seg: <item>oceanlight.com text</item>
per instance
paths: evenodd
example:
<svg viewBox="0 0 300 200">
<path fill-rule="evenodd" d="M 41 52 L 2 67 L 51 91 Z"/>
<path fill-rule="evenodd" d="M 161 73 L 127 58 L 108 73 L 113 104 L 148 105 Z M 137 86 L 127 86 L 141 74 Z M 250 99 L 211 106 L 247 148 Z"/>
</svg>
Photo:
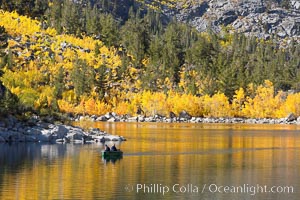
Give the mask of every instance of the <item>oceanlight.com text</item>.
<svg viewBox="0 0 300 200">
<path fill-rule="evenodd" d="M 210 184 L 196 185 L 198 184 L 182 184 L 176 183 L 172 185 L 168 185 L 160 183 L 148 184 L 136 183 L 138 184 L 131 185 L 129 184 L 125 186 L 125 191 L 130 192 L 149 194 L 159 194 L 164 195 L 168 193 L 176 193 L 197 194 L 201 194 L 209 192 L 209 193 L 230 194 L 228 193 L 237 194 L 243 194 L 252 196 L 261 193 L 271 193 L 286 194 L 290 194 L 295 192 L 294 186 L 279 186 L 281 185 L 274 186 L 262 185 L 258 184 L 250 185 L 252 184 L 232 185 L 219 185 L 214 183 Z"/>
<path fill-rule="evenodd" d="M 204 189 L 206 192 L 206 188 L 210 193 L 240 193 L 244 194 L 255 195 L 259 193 L 285 193 L 289 194 L 290 193 L 294 193 L 294 187 L 292 186 L 276 186 L 258 185 L 260 184 L 253 185 L 245 184 L 238 186 L 229 186 L 213 184 L 208 185 L 204 184 Z"/>
</svg>

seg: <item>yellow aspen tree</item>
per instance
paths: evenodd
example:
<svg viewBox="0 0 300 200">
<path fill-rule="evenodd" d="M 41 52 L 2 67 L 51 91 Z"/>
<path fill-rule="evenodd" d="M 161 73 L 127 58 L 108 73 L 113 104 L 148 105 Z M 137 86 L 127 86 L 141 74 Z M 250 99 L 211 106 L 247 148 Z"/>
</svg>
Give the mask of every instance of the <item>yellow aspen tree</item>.
<svg viewBox="0 0 300 200">
<path fill-rule="evenodd" d="M 241 89 L 235 91 L 235 94 L 233 99 L 232 104 L 233 115 L 236 117 L 241 117 L 243 116 L 242 111 L 242 110 L 244 106 L 245 96 L 245 92 L 243 88 L 239 88 Z"/>
</svg>

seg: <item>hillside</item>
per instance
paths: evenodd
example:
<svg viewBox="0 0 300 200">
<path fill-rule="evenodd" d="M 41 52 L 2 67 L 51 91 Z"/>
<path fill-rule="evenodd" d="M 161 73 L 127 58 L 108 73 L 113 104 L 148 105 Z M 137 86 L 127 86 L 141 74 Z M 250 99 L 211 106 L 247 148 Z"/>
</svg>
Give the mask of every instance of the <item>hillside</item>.
<svg viewBox="0 0 300 200">
<path fill-rule="evenodd" d="M 6 61 L 7 63 L 3 71 L 5 73 L 2 78 L 4 85 L 20 98 L 21 102 L 25 107 L 38 109 L 49 108 L 57 109 L 59 106 L 67 110 L 68 108 L 60 104 L 64 104 L 55 98 L 62 97 L 69 100 L 69 102 L 75 102 L 77 98 L 85 92 L 89 93 L 98 91 L 97 96 L 101 92 L 99 88 L 94 87 L 90 81 L 94 81 L 95 78 L 100 79 L 104 72 L 112 80 L 116 81 L 116 70 L 120 67 L 121 63 L 120 57 L 117 54 L 117 49 L 105 47 L 99 40 L 95 40 L 90 37 L 77 38 L 69 35 L 58 35 L 54 29 L 49 28 L 45 30 L 41 28 L 41 23 L 18 14 L 0 11 L 0 26 L 4 26 L 8 34 L 8 44 Z M 86 76 L 91 76 L 91 80 L 86 80 Z M 107 85 L 111 81 L 102 81 Z M 104 89 L 110 86 L 103 86 Z M 73 75 L 75 72 L 80 74 Z M 93 65 L 93 69 L 89 68 Z"/>
<path fill-rule="evenodd" d="M 160 10 L 166 17 L 170 19 L 174 17 L 179 21 L 190 24 L 198 30 L 202 32 L 211 29 L 216 32 L 220 32 L 225 26 L 233 32 L 238 32 L 258 37 L 264 39 L 276 38 L 284 44 L 292 39 L 300 41 L 300 2 L 295 0 L 246 0 L 239 1 L 233 0 L 228 1 L 226 0 L 196 0 L 174 1 L 170 0 L 160 1 L 137 0 L 149 9 Z M 288 41 L 283 41 L 284 38 Z"/>
<path fill-rule="evenodd" d="M 248 36 L 254 36 L 263 39 L 268 39 L 273 38 L 285 46 L 292 40 L 299 41 L 300 33 L 300 2 L 297 0 L 238 0 L 181 0 L 177 1 L 171 0 L 123 0 L 119 1 L 99 0 L 82 0 L 78 1 L 62 0 L 57 1 L 39 0 L 19 1 L 13 0 L 8 2 L 6 1 L 0 2 L 0 8 L 10 11 L 16 10 L 19 14 L 26 15 L 35 18 L 47 19 L 49 25 L 56 28 L 60 32 L 64 27 L 68 27 L 70 22 L 75 20 L 75 24 L 80 26 L 81 31 L 90 31 L 85 29 L 81 23 L 94 15 L 96 11 L 103 13 L 110 14 L 123 25 L 132 14 L 132 10 L 139 10 L 143 15 L 150 12 L 160 13 L 160 20 L 165 24 L 175 19 L 195 27 L 199 32 L 205 32 L 212 29 L 215 33 L 220 33 L 224 27 L 232 32 L 244 33 Z M 66 29 L 73 33 L 75 30 L 71 28 Z M 70 20 L 65 20 L 66 16 Z"/>
<path fill-rule="evenodd" d="M 101 115 L 111 111 L 121 115 L 136 115 L 142 109 L 144 114 L 148 116 L 157 114 L 167 116 L 171 113 L 177 115 L 184 110 L 194 116 L 217 117 L 230 117 L 234 116 L 251 117 L 284 117 L 291 112 L 298 116 L 300 115 L 299 93 L 295 93 L 299 88 L 299 45 L 291 44 L 287 49 L 278 49 L 276 43 L 244 37 L 243 35 L 224 32 L 222 36 L 211 33 L 199 33 L 185 24 L 173 22 L 169 24 L 162 30 L 155 26 L 148 26 L 150 14 L 142 18 L 138 16 L 132 17 L 125 22 L 116 33 L 120 32 L 120 45 L 109 46 L 109 41 L 106 36 L 102 42 L 97 35 L 75 34 L 59 33 L 53 28 L 45 28 L 44 23 L 18 14 L 0 10 L 0 24 L 5 30 L 0 39 L 7 42 L 7 47 L 3 44 L 4 52 L 1 65 L 3 73 L 1 79 L 3 85 L 11 91 L 19 99 L 22 112 L 33 111 L 43 115 L 50 115 L 56 112 L 73 114 L 90 115 Z M 16 108 L 15 103 L 3 101 L 1 105 L 10 105 Z M 291 89 L 295 92 L 287 93 Z M 112 34 L 109 38 L 114 38 Z"/>
</svg>

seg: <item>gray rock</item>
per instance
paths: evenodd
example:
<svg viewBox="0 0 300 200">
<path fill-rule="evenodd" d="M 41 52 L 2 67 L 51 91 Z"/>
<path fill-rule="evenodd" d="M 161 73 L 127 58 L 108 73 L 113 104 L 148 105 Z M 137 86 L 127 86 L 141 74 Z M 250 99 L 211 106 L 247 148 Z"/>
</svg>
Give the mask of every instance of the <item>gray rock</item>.
<svg viewBox="0 0 300 200">
<path fill-rule="evenodd" d="M 157 114 L 153 117 L 156 122 L 161 122 L 165 120 L 165 117 L 159 114 Z M 142 118 L 145 116 L 141 116 Z"/>
<path fill-rule="evenodd" d="M 287 34 L 285 31 L 281 31 L 277 33 L 277 37 L 278 35 L 280 38 L 284 38 L 288 35 Z"/>
<path fill-rule="evenodd" d="M 297 22 L 291 19 L 287 19 L 281 23 L 281 25 L 282 29 L 286 32 L 288 36 L 299 35 L 300 35 L 300 19 L 299 22 Z"/>
<path fill-rule="evenodd" d="M 83 131 L 77 130 L 72 130 L 69 132 L 68 133 L 66 137 L 67 138 L 72 142 L 79 141 L 77 140 L 82 140 L 83 142 L 84 138 L 84 134 Z"/>
<path fill-rule="evenodd" d="M 76 140 L 71 141 L 75 144 L 83 144 L 84 142 L 81 138 L 81 140 L 74 139 Z"/>
<path fill-rule="evenodd" d="M 61 139 L 56 139 L 55 142 L 58 143 L 65 143 L 65 139 L 63 138 L 59 138 Z"/>
<path fill-rule="evenodd" d="M 138 116 L 137 121 L 142 122 L 146 121 L 145 120 L 145 117 L 143 116 Z"/>
<path fill-rule="evenodd" d="M 129 122 L 137 122 L 138 118 L 139 117 L 130 117 L 126 120 Z"/>
<path fill-rule="evenodd" d="M 127 140 L 123 137 L 121 136 L 109 135 L 104 137 L 105 141 L 125 141 Z"/>
<path fill-rule="evenodd" d="M 112 112 L 111 115 L 116 118 L 120 117 L 114 112 Z"/>
<path fill-rule="evenodd" d="M 71 130 L 83 133 L 83 129 L 81 127 L 75 126 L 69 126 L 68 128 L 71 132 Z"/>
<path fill-rule="evenodd" d="M 26 131 L 26 134 L 31 135 L 38 135 L 43 134 L 42 129 L 39 127 L 33 127 L 29 129 Z"/>
<path fill-rule="evenodd" d="M 192 122 L 196 122 L 196 117 L 193 117 L 189 120 Z"/>
<path fill-rule="evenodd" d="M 93 132 L 97 133 L 101 131 L 99 128 L 90 128 L 90 132 L 92 132 L 95 133 Z"/>
<path fill-rule="evenodd" d="M 6 141 L 13 142 L 24 142 L 25 140 L 25 135 L 22 134 L 16 131 L 8 131 L 7 131 L 5 136 L 4 134 L 4 138 Z"/>
<path fill-rule="evenodd" d="M 84 116 L 80 116 L 79 119 L 79 121 L 82 121 L 86 119 L 86 117 Z"/>
<path fill-rule="evenodd" d="M 97 116 L 95 115 L 93 115 L 89 117 L 93 120 L 96 120 L 97 118 Z"/>
<path fill-rule="evenodd" d="M 280 124 L 286 124 L 287 120 L 286 122 L 286 118 L 280 118 L 278 122 Z"/>
<path fill-rule="evenodd" d="M 192 117 L 189 113 L 184 110 L 183 111 L 179 113 L 179 118 L 182 119 L 186 120 L 190 120 Z"/>
<path fill-rule="evenodd" d="M 6 142 L 6 141 L 1 135 L 0 138 L 0 143 Z"/>
<path fill-rule="evenodd" d="M 290 113 L 286 118 L 286 121 L 289 122 L 297 120 L 297 118 L 294 113 Z"/>
<path fill-rule="evenodd" d="M 45 122 L 41 122 L 36 125 L 44 129 L 49 129 L 49 126 L 52 124 Z"/>
<path fill-rule="evenodd" d="M 299 10 L 300 6 L 300 1 L 296 0 L 290 0 L 291 9 L 287 9 L 283 7 L 278 3 L 273 3 L 272 6 L 268 6 L 268 2 L 265 0 L 248 0 L 234 1 L 218 0 L 220 1 L 212 0 L 208 0 L 206 1 L 201 1 L 198 3 L 184 4 L 189 6 L 186 8 L 182 8 L 183 4 L 179 2 L 176 3 L 177 10 L 170 11 L 170 8 L 163 11 L 170 18 L 176 17 L 180 21 L 187 22 L 193 26 L 199 31 L 205 31 L 209 28 L 214 31 L 217 32 L 221 31 L 223 25 L 231 26 L 236 31 L 243 33 L 248 33 L 252 36 L 255 36 L 264 39 L 272 38 L 272 35 L 279 35 L 280 43 L 284 43 L 287 37 L 295 37 L 299 43 L 300 41 L 300 30 L 298 23 L 300 23 L 300 14 Z"/>
<path fill-rule="evenodd" d="M 3 127 L 0 127 L 0 137 L 2 133 L 3 134 L 8 131 L 8 129 Z"/>
<path fill-rule="evenodd" d="M 146 117 L 145 120 L 145 122 L 156 122 L 156 119 L 153 117 Z"/>
<path fill-rule="evenodd" d="M 19 122 L 15 123 L 14 127 L 18 129 L 22 129 L 23 128 L 23 124 Z"/>
<path fill-rule="evenodd" d="M 116 122 L 116 119 L 113 117 L 109 119 L 108 118 L 107 122 Z"/>
<path fill-rule="evenodd" d="M 214 119 L 212 118 L 204 118 L 203 122 L 206 123 L 213 123 L 214 121 Z"/>
<path fill-rule="evenodd" d="M 165 120 L 166 123 L 170 123 L 174 121 L 170 118 L 169 118 Z"/>
<path fill-rule="evenodd" d="M 9 115 L 7 119 L 7 122 L 11 125 L 13 126 L 14 125 L 19 121 L 14 117 L 15 116 Z"/>
<path fill-rule="evenodd" d="M 95 135 L 98 136 L 106 134 L 98 128 L 90 128 L 89 133 L 91 135 Z"/>
<path fill-rule="evenodd" d="M 0 127 L 6 127 L 6 126 L 5 122 L 1 121 L 0 122 Z"/>
<path fill-rule="evenodd" d="M 197 117 L 196 120 L 197 123 L 199 123 L 203 122 L 203 119 L 199 117 Z"/>
<path fill-rule="evenodd" d="M 100 116 L 95 120 L 98 121 L 107 121 L 107 118 L 104 116 Z"/>
<path fill-rule="evenodd" d="M 257 124 L 256 119 L 247 119 L 246 118 L 245 123 L 252 124 L 256 124 L 256 122 Z"/>
<path fill-rule="evenodd" d="M 299 10 L 300 8 L 300 1 L 298 0 L 291 0 L 290 3 L 292 8 L 296 10 Z"/>
<path fill-rule="evenodd" d="M 234 22 L 234 21 L 239 17 L 235 15 L 232 15 L 228 16 L 222 16 L 218 21 L 217 20 L 215 24 L 218 25 L 222 25 L 226 26 Z"/>
<path fill-rule="evenodd" d="M 114 118 L 114 114 L 113 116 L 112 113 L 109 112 L 104 115 L 107 119 Z"/>
<path fill-rule="evenodd" d="M 169 117 L 172 118 L 176 118 L 177 117 L 175 113 L 171 111 L 169 114 Z"/>
<path fill-rule="evenodd" d="M 69 130 L 66 126 L 62 125 L 58 125 L 54 127 L 51 131 L 52 135 L 54 135 L 59 138 L 62 138 L 66 136 L 66 135 L 69 131 Z"/>
<path fill-rule="evenodd" d="M 38 141 L 37 137 L 29 135 L 25 135 L 25 142 L 38 142 Z"/>
<path fill-rule="evenodd" d="M 233 22 L 232 27 L 235 29 L 239 29 L 243 27 L 245 25 L 243 21 L 239 20 L 237 20 Z"/>
<path fill-rule="evenodd" d="M 297 120 L 297 124 L 300 124 L 300 117 L 298 117 Z"/>
<path fill-rule="evenodd" d="M 259 120 L 258 122 L 261 124 L 269 124 L 269 119 L 264 118 L 264 119 Z"/>
<path fill-rule="evenodd" d="M 116 141 L 125 141 L 125 138 L 118 136 L 114 136 L 106 133 L 97 128 L 93 129 L 86 133 L 82 128 L 78 127 L 63 125 L 57 125 L 43 122 L 39 121 L 39 117 L 37 116 L 32 117 L 33 123 L 23 122 L 19 121 L 15 118 L 11 116 L 7 118 L 0 121 L 0 123 L 5 124 L 3 127 L 0 127 L 0 136 L 2 142 L 62 142 L 69 142 L 71 141 L 75 143 L 93 143 L 95 139 L 99 139 L 97 137 L 105 137 L 105 140 Z M 120 118 L 114 113 L 114 117 L 110 119 L 117 119 L 113 121 L 116 121 Z M 10 125 L 6 126 L 6 123 Z M 95 136 L 95 138 L 91 136 Z"/>
<path fill-rule="evenodd" d="M 51 142 L 52 139 L 51 134 L 51 130 L 43 130 L 42 129 L 41 134 L 39 134 L 35 135 L 35 136 L 37 140 L 37 141 L 42 142 Z"/>
</svg>

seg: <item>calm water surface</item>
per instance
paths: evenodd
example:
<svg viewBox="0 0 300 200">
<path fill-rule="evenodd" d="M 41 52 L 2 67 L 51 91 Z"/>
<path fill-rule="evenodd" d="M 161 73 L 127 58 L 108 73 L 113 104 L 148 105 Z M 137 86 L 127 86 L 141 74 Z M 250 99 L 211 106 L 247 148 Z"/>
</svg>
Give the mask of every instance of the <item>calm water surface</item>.
<svg viewBox="0 0 300 200">
<path fill-rule="evenodd" d="M 194 124 L 165 124 L 143 123 L 91 123 L 85 125 L 97 127 L 110 133 L 125 136 L 129 141 L 116 144 L 125 152 L 123 158 L 116 160 L 103 160 L 100 153 L 103 145 L 99 143 L 86 145 L 60 144 L 49 145 L 45 144 L 0 144 L 0 199 L 210 199 L 232 199 L 240 200 L 265 199 L 276 200 L 287 199 L 296 200 L 300 199 L 300 126 L 284 125 L 238 125 Z"/>
</svg>

